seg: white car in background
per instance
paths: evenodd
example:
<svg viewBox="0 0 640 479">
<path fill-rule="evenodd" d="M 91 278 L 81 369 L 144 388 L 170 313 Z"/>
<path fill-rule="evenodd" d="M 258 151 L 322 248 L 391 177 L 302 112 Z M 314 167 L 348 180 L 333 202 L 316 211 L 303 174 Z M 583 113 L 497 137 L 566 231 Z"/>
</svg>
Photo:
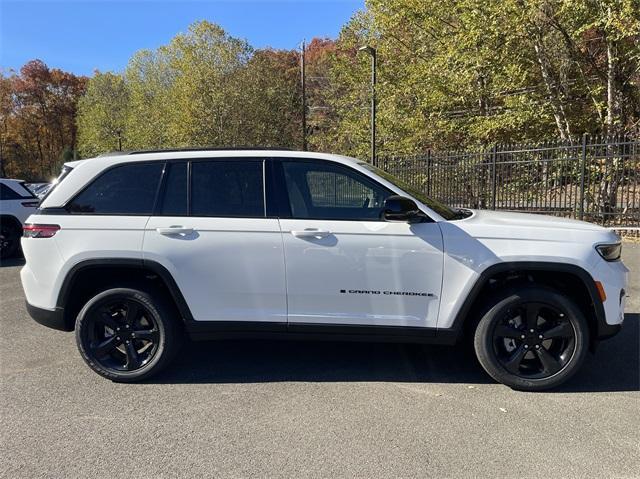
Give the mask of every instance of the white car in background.
<svg viewBox="0 0 640 479">
<path fill-rule="evenodd" d="M 27 188 L 22 180 L 0 178 L 0 258 L 4 259 L 12 256 L 18 251 L 23 230 L 23 225 L 28 217 L 35 212 L 39 202 L 38 198 Z"/>
<path fill-rule="evenodd" d="M 43 198 L 52 186 L 52 183 L 25 183 L 25 185 L 33 194 L 39 198 Z"/>
</svg>

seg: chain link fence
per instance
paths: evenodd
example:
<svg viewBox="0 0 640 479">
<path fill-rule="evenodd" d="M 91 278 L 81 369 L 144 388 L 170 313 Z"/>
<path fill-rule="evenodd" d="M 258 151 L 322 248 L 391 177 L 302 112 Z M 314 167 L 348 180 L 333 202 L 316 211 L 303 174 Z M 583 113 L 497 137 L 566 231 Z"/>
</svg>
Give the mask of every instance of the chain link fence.
<svg viewBox="0 0 640 479">
<path fill-rule="evenodd" d="M 592 138 L 585 136 L 581 140 L 548 142 L 540 145 L 497 145 L 489 149 L 476 151 L 429 151 L 423 156 L 378 158 L 377 165 L 428 195 L 452 206 L 546 214 L 581 219 L 610 227 L 640 228 L 640 140 L 625 138 Z"/>
</svg>

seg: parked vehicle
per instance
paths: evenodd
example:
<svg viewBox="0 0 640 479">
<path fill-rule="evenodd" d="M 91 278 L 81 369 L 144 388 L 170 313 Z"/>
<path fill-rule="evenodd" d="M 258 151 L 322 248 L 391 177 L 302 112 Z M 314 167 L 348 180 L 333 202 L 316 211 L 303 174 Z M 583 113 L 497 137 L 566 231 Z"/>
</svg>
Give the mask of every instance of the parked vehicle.
<svg viewBox="0 0 640 479">
<path fill-rule="evenodd" d="M 35 211 L 38 205 L 38 200 L 30 190 L 26 188 L 24 182 L 20 180 L 0 178 L 0 259 L 6 259 L 16 254 L 19 250 L 23 224 L 28 217 Z"/>
<path fill-rule="evenodd" d="M 193 339 L 261 337 L 386 341 L 453 344 L 465 337 L 472 338 L 479 362 L 491 377 L 516 389 L 539 390 L 561 385 L 579 369 L 589 348 L 620 331 L 623 319 L 627 270 L 621 261 L 621 241 L 613 232 L 586 222 L 534 215 L 450 209 L 366 163 L 342 156 L 304 152 L 258 150 L 188 151 L 137 152 L 68 163 L 60 179 L 28 222 L 22 244 L 27 263 L 20 273 L 30 315 L 38 322 L 59 330 L 74 331 L 81 356 L 96 373 L 116 381 L 130 382 L 148 378 L 166 366 L 177 351 L 184 331 Z"/>
<path fill-rule="evenodd" d="M 25 185 L 33 194 L 39 198 L 44 197 L 53 184 L 50 183 L 26 183 Z"/>
</svg>

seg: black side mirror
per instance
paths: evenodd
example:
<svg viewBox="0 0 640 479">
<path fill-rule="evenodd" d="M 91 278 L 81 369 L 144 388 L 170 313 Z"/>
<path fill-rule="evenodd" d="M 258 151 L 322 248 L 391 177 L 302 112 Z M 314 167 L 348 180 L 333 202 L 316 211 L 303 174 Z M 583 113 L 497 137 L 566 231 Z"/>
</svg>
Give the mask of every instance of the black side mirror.
<svg viewBox="0 0 640 479">
<path fill-rule="evenodd" d="M 402 196 L 394 195 L 387 198 L 384 204 L 382 216 L 385 221 L 394 222 L 402 222 L 415 223 L 424 221 L 427 217 L 419 209 L 415 202 L 412 200 Z"/>
</svg>

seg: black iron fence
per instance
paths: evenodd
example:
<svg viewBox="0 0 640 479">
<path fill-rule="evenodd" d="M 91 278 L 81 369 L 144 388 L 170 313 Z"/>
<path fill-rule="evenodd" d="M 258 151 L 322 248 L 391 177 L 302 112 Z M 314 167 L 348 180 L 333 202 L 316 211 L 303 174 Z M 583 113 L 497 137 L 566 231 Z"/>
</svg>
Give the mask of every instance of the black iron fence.
<svg viewBox="0 0 640 479">
<path fill-rule="evenodd" d="M 536 145 L 497 145 L 489 149 L 477 151 L 451 151 L 441 152 L 429 151 L 423 156 L 378 158 L 378 166 L 428 195 L 452 206 L 482 209 L 490 209 L 547 214 L 576 218 L 613 227 L 640 227 L 640 139 L 616 138 L 590 138 L 585 136 L 579 141 L 557 141 Z"/>
</svg>

